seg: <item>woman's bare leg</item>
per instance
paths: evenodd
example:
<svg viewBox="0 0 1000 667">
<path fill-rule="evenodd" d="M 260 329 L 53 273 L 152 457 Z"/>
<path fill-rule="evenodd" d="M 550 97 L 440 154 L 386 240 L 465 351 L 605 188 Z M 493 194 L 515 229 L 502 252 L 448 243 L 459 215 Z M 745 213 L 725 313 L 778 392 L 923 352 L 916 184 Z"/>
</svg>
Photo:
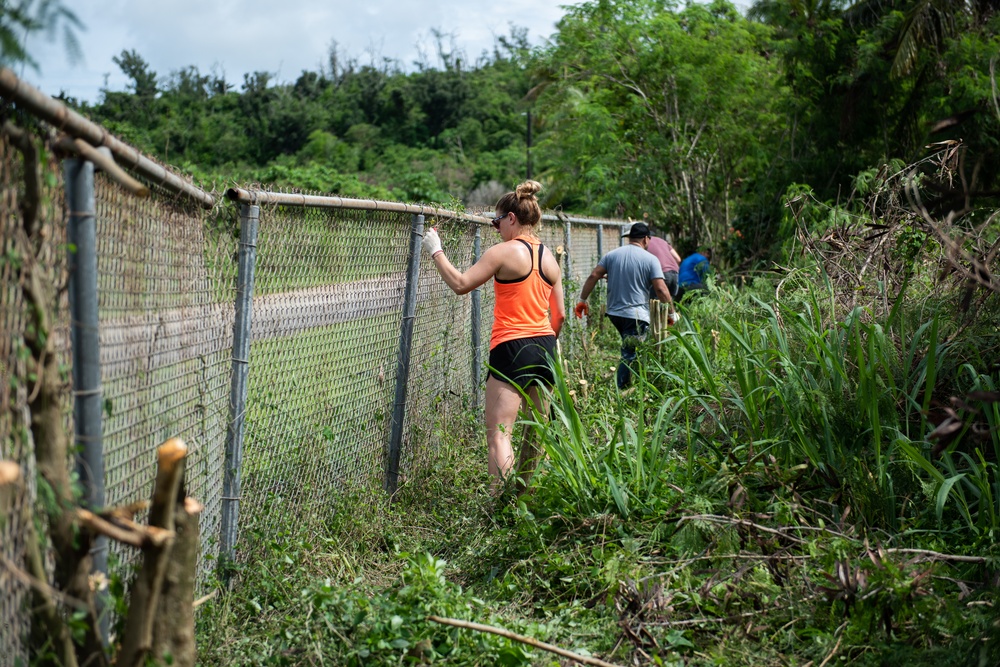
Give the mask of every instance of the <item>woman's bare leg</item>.
<svg viewBox="0 0 1000 667">
<path fill-rule="evenodd" d="M 522 401 L 520 393 L 511 385 L 489 376 L 486 385 L 486 394 L 485 415 L 488 451 L 488 469 L 491 476 L 491 492 L 498 493 L 514 464 L 514 460 L 511 442 L 513 429 Z"/>
<path fill-rule="evenodd" d="M 541 453 L 536 436 L 535 428 L 529 425 L 525 425 L 520 448 L 517 467 L 518 474 L 521 479 L 521 484 L 517 490 L 518 494 L 522 493 L 526 488 L 532 477 L 537 466 Z M 537 384 L 529 389 L 528 394 L 531 404 L 524 401 L 523 406 L 525 410 L 530 410 L 533 406 L 541 419 L 546 420 L 548 416 L 548 404 Z"/>
</svg>

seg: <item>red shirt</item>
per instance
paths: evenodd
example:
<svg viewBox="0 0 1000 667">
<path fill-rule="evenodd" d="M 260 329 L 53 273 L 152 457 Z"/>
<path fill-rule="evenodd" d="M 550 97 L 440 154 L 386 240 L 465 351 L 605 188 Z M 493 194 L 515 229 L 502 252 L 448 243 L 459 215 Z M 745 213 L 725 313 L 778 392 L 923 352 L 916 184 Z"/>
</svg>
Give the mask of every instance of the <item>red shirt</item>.
<svg viewBox="0 0 1000 667">
<path fill-rule="evenodd" d="M 649 243 L 647 250 L 658 258 L 663 272 L 679 272 L 679 265 L 673 254 L 671 245 L 664 240 L 658 237 L 651 237 Z"/>
</svg>

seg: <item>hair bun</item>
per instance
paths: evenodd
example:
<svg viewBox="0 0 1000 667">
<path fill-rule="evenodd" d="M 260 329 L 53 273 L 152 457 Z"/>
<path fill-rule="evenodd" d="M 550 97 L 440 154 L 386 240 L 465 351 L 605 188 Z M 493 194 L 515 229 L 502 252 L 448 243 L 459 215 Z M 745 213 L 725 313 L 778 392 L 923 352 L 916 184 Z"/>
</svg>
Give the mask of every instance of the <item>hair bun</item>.
<svg viewBox="0 0 1000 667">
<path fill-rule="evenodd" d="M 539 192 L 542 187 L 539 182 L 532 180 L 527 180 L 517 186 L 515 190 L 515 193 L 518 199 L 533 198 L 535 194 Z"/>
</svg>

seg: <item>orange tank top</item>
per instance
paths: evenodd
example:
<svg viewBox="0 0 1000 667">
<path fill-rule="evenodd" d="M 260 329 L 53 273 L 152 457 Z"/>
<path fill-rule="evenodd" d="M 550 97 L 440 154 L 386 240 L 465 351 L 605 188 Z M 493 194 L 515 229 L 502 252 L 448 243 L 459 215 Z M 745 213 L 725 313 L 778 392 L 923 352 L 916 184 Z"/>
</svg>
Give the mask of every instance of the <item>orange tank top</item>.
<svg viewBox="0 0 1000 667">
<path fill-rule="evenodd" d="M 549 317 L 549 299 L 553 285 L 541 272 L 542 255 L 545 247 L 538 241 L 529 237 L 518 236 L 515 240 L 524 244 L 529 250 L 532 260 L 532 268 L 526 276 L 513 280 L 502 280 L 494 278 L 495 301 L 494 320 L 490 345 L 491 350 L 500 344 L 512 340 L 538 336 L 555 335 Z"/>
</svg>

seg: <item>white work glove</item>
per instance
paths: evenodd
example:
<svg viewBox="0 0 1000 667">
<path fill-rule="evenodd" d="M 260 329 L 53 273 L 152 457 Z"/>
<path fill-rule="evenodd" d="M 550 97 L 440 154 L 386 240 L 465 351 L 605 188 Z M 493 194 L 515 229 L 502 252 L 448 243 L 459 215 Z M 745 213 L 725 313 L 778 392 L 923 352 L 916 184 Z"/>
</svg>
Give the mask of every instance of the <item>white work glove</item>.
<svg viewBox="0 0 1000 667">
<path fill-rule="evenodd" d="M 675 324 L 680 320 L 680 314 L 675 310 L 668 313 L 668 324 L 671 326 Z"/>
<path fill-rule="evenodd" d="M 422 241 L 422 245 L 423 251 L 429 254 L 433 258 L 434 254 L 442 250 L 439 236 L 435 228 L 428 228 L 430 229 L 425 229 Z"/>
</svg>

